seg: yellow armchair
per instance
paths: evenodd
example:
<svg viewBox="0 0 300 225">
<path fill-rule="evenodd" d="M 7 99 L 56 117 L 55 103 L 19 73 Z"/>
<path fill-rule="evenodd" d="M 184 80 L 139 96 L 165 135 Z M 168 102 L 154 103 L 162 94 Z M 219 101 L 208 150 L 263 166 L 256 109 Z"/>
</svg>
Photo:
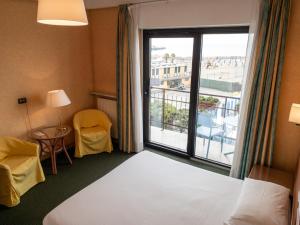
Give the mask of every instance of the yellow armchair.
<svg viewBox="0 0 300 225">
<path fill-rule="evenodd" d="M 103 112 L 98 110 L 93 109 L 89 109 L 77 113 L 74 117 L 73 122 L 75 133 L 75 143 L 76 141 L 75 157 L 83 157 L 84 155 L 93 154 L 104 152 L 112 152 L 113 148 L 111 140 L 111 128 L 112 124 L 110 120 L 107 115 Z"/>
<path fill-rule="evenodd" d="M 37 184 L 37 183 L 45 181 L 45 177 L 40 163 L 39 154 L 39 146 L 36 144 L 10 137 L 0 137 L 0 204 L 10 207 L 17 205 L 20 201 L 20 196 L 27 192 L 30 188 Z"/>
</svg>

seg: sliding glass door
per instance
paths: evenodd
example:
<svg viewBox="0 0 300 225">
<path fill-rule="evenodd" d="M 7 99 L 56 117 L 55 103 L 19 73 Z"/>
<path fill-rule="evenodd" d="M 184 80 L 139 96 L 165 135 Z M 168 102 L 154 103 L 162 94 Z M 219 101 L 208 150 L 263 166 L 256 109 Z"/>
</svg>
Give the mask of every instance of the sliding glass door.
<svg viewBox="0 0 300 225">
<path fill-rule="evenodd" d="M 166 150 L 174 151 L 182 154 L 207 160 L 229 166 L 231 165 L 234 152 L 234 146 L 236 138 L 236 132 L 238 124 L 240 99 L 241 94 L 248 34 L 248 27 L 237 27 L 233 28 L 182 29 L 170 30 L 144 30 L 144 140 L 146 145 Z"/>
<path fill-rule="evenodd" d="M 149 115 L 149 141 L 177 149 L 185 152 L 187 151 L 188 135 L 188 123 L 190 103 L 190 97 L 193 44 L 193 38 L 151 38 L 149 42 L 151 51 L 150 66 L 151 64 L 150 72 Z"/>
<path fill-rule="evenodd" d="M 233 158 L 235 143 L 237 136 L 237 129 L 238 125 L 240 101 L 244 71 L 248 34 L 244 33 L 239 33 L 235 34 L 203 34 L 202 39 L 200 78 L 199 82 L 198 95 L 196 131 L 196 144 L 195 155 L 204 158 L 231 165 Z"/>
</svg>

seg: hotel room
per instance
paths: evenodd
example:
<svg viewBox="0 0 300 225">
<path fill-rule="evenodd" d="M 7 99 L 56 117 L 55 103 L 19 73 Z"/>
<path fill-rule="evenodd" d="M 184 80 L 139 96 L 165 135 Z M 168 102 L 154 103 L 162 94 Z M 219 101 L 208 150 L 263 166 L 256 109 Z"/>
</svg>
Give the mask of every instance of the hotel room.
<svg viewBox="0 0 300 225">
<path fill-rule="evenodd" d="M 40 224 L 47 225 L 195 225 L 300 225 L 300 165 L 299 161 L 300 115 L 300 1 L 293 0 L 33 0 L 0 0 L 0 225 Z"/>
</svg>

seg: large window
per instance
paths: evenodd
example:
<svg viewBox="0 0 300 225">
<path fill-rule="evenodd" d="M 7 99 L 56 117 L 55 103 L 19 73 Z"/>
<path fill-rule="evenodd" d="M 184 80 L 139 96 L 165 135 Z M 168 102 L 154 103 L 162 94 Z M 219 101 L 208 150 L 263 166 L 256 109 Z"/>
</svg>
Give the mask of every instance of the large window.
<svg viewBox="0 0 300 225">
<path fill-rule="evenodd" d="M 247 43 L 248 39 L 248 27 L 187 29 L 169 30 L 144 30 L 144 140 L 146 145 L 178 152 L 187 155 L 207 160 L 228 166 L 232 164 L 238 124 L 240 100 L 244 77 L 244 69 Z M 153 71 L 155 67 L 159 74 Z"/>
</svg>

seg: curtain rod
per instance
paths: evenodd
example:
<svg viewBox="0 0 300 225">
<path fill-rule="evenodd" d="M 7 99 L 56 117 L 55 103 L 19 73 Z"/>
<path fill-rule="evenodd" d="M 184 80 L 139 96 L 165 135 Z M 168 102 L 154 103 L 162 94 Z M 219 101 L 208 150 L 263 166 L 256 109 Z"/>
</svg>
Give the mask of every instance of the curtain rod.
<svg viewBox="0 0 300 225">
<path fill-rule="evenodd" d="M 136 3 L 130 3 L 127 5 L 131 6 L 145 4 L 157 3 L 162 2 L 168 2 L 168 0 L 153 0 L 151 1 L 144 1 Z"/>
</svg>

